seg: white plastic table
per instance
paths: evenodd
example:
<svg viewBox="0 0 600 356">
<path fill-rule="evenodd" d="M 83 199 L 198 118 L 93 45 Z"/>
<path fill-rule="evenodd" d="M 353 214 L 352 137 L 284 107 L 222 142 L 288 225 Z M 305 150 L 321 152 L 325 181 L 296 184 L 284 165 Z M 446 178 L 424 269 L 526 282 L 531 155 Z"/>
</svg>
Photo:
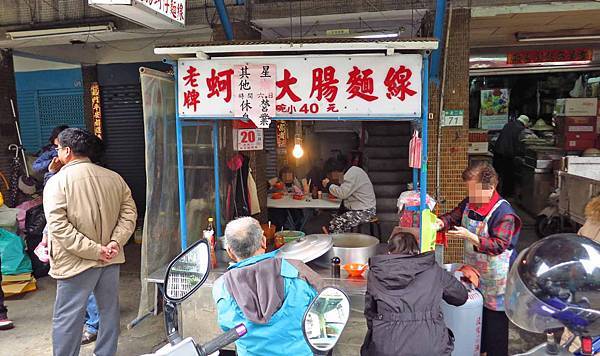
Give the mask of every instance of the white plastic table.
<svg viewBox="0 0 600 356">
<path fill-rule="evenodd" d="M 271 199 L 270 194 L 267 200 L 267 208 L 284 209 L 312 209 L 335 210 L 339 209 L 341 205 L 341 200 L 338 199 L 334 200 L 330 200 L 326 198 L 318 199 L 312 199 L 309 195 L 301 200 L 294 200 L 291 195 L 286 194 L 280 199 Z M 304 217 L 301 222 L 300 230 L 303 230 L 304 226 L 308 220 L 309 214 L 304 213 Z M 288 220 L 292 227 L 295 223 L 290 211 L 288 210 Z"/>
<path fill-rule="evenodd" d="M 294 209 L 308 209 L 306 208 L 315 209 L 339 209 L 341 204 L 341 200 L 337 199 L 336 200 L 322 199 L 313 199 L 309 196 L 301 200 L 297 200 L 293 199 L 291 195 L 285 195 L 280 199 L 273 199 L 269 196 L 267 200 L 267 208 Z"/>
</svg>

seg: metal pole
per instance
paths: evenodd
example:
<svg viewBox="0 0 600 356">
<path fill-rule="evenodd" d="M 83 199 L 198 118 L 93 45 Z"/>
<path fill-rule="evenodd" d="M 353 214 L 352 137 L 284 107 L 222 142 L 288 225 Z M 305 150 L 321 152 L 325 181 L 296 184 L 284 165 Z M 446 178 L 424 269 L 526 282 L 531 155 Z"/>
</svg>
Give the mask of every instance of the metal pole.
<svg viewBox="0 0 600 356">
<path fill-rule="evenodd" d="M 428 118 L 429 96 L 429 80 L 428 59 L 428 55 L 424 53 L 423 58 L 422 100 L 422 147 L 421 160 L 420 183 L 420 206 L 421 224 L 419 246 L 421 250 L 422 244 L 423 224 L 422 213 L 427 207 L 426 201 L 427 193 L 427 175 L 428 141 Z"/>
<path fill-rule="evenodd" d="M 185 171 L 183 155 L 183 149 L 182 124 L 181 119 L 179 116 L 179 111 L 178 103 L 179 99 L 178 86 L 178 66 L 176 62 L 172 64 L 174 72 L 175 82 L 175 99 L 176 121 L 176 132 L 177 154 L 178 182 L 179 197 L 180 229 L 181 249 L 183 252 L 187 247 L 187 222 L 185 176 Z"/>
<path fill-rule="evenodd" d="M 222 236 L 221 229 L 221 221 L 220 186 L 219 157 L 219 124 L 217 120 L 213 120 L 213 159 L 215 186 L 215 209 L 216 237 Z"/>
<path fill-rule="evenodd" d="M 223 0 L 213 0 L 216 8 L 222 25 L 225 33 L 226 39 L 229 41 L 233 40 L 233 32 L 232 25 L 229 18 L 228 12 L 225 5 Z"/>
<path fill-rule="evenodd" d="M 413 190 L 417 190 L 418 188 L 418 181 L 419 173 L 417 168 L 413 168 L 412 170 L 413 176 Z"/>
<path fill-rule="evenodd" d="M 433 35 L 441 44 L 444 25 L 444 20 L 446 9 L 446 0 L 436 0 L 436 9 L 434 23 L 434 28 Z M 442 48 L 438 48 L 438 49 L 434 51 L 431 61 L 431 79 L 435 82 L 433 83 L 439 84 L 440 66 Z"/>
</svg>

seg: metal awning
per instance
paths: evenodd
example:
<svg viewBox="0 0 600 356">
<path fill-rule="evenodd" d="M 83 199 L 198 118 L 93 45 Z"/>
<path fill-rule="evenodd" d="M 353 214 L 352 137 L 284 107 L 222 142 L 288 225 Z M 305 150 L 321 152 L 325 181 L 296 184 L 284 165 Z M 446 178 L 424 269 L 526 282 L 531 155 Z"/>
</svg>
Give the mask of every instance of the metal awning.
<svg viewBox="0 0 600 356">
<path fill-rule="evenodd" d="M 202 42 L 160 46 L 155 47 L 154 54 L 167 55 L 177 58 L 195 56 L 202 58 L 220 57 L 242 55 L 288 55 L 292 54 L 299 55 L 305 54 L 344 53 L 353 52 L 362 53 L 383 52 L 390 55 L 397 51 L 417 51 L 430 51 L 438 48 L 438 40 L 431 38 L 420 38 L 400 40 L 371 40 L 354 38 L 342 39 L 307 39 L 290 41 L 289 39 L 272 41 L 254 41 Z"/>
</svg>

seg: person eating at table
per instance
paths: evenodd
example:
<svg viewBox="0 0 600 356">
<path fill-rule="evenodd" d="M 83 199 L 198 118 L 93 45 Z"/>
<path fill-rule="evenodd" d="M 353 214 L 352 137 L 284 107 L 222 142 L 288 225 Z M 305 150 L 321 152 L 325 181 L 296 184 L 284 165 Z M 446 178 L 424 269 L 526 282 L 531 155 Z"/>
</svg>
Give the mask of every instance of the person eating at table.
<svg viewBox="0 0 600 356">
<path fill-rule="evenodd" d="M 324 232 L 331 233 L 339 233 L 351 231 L 355 227 L 368 222 L 376 215 L 376 199 L 373 186 L 366 172 L 358 166 L 353 164 L 354 160 L 347 164 L 339 159 L 331 158 L 325 164 L 325 171 L 328 177 L 322 180 L 322 185 L 330 194 L 342 200 L 342 205 L 338 214 L 334 214 L 333 218 L 330 222 L 328 228 L 323 227 Z"/>
<path fill-rule="evenodd" d="M 270 190 L 274 192 L 294 193 L 298 193 L 302 192 L 302 184 L 298 178 L 294 174 L 293 170 L 288 166 L 283 166 L 280 170 L 277 177 L 271 178 L 269 181 Z"/>
<path fill-rule="evenodd" d="M 466 168 L 461 177 L 467 186 L 468 196 L 459 205 L 450 212 L 440 217 L 436 222 L 438 229 L 446 232 L 448 237 L 461 239 L 465 241 L 465 264 L 472 266 L 480 272 L 480 287 L 484 300 L 481 341 L 481 353 L 490 356 L 508 356 L 508 319 L 504 311 L 504 298 L 509 268 L 522 224 L 521 220 L 509 203 L 500 196 L 496 190 L 499 180 L 497 173 L 489 163 L 483 162 L 478 162 Z"/>
</svg>

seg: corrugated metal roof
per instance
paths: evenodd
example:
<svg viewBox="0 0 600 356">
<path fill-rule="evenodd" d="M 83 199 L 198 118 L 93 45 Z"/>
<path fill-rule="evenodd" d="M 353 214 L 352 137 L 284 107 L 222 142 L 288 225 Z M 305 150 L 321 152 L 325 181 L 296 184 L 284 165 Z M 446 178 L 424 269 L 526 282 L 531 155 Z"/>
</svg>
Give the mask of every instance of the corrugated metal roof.
<svg viewBox="0 0 600 356">
<path fill-rule="evenodd" d="M 315 54 L 343 54 L 376 53 L 384 51 L 388 54 L 392 54 L 396 52 L 418 52 L 437 49 L 439 41 L 429 38 L 421 38 L 398 40 L 366 39 L 349 38 L 339 39 L 328 39 L 308 39 L 300 41 L 278 40 L 274 41 L 261 41 L 257 40 L 222 42 L 204 42 L 190 43 L 168 46 L 159 46 L 154 49 L 155 54 L 162 55 L 167 55 L 177 58 L 196 56 L 200 58 L 207 59 L 215 57 L 270 55 L 294 55 L 292 56 Z"/>
<path fill-rule="evenodd" d="M 331 43 L 379 43 L 384 44 L 392 43 L 421 42 L 437 42 L 437 38 L 429 38 L 423 37 L 421 38 L 412 38 L 392 40 L 388 39 L 341 38 L 302 38 L 271 40 L 242 40 L 226 41 L 212 42 L 208 41 L 200 42 L 182 42 L 169 45 L 160 45 L 154 47 L 156 48 L 192 47 L 199 47 L 230 46 L 234 45 L 239 46 L 245 46 L 271 44 L 308 44 Z"/>
</svg>

